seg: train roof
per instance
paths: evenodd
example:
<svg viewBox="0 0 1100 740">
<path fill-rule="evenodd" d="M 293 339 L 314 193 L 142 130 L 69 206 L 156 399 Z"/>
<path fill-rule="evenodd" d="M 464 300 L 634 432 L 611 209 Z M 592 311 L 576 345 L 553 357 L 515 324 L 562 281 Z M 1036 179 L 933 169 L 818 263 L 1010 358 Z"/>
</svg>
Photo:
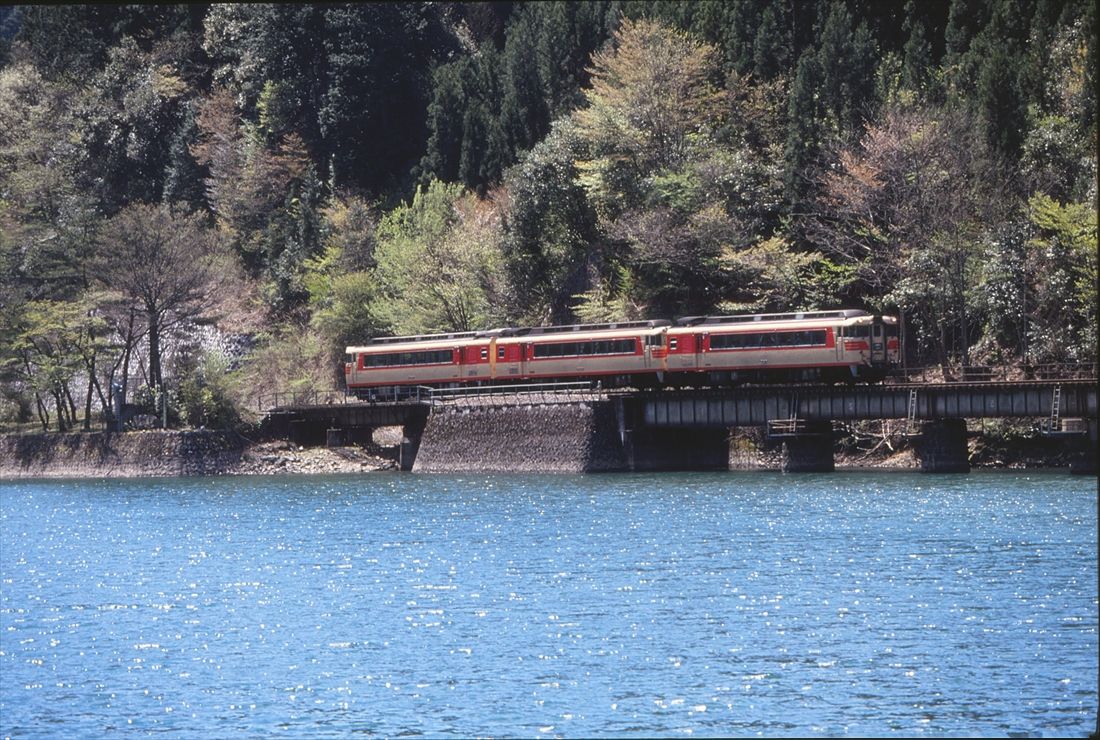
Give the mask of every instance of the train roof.
<svg viewBox="0 0 1100 740">
<path fill-rule="evenodd" d="M 635 329 L 656 329 L 671 326 L 670 320 L 651 320 L 565 325 L 542 327 L 507 327 L 478 331 L 370 338 L 363 346 L 347 346 L 345 352 L 350 353 L 377 352 L 452 347 L 456 341 L 464 343 L 479 339 L 502 338 L 531 338 L 547 336 L 551 338 L 567 334 L 573 336 L 593 334 L 597 336 L 611 332 Z"/>
<path fill-rule="evenodd" d="M 718 324 L 753 323 L 768 323 L 810 320 L 847 319 L 872 315 L 868 311 L 857 309 L 839 309 L 837 310 L 792 312 L 788 313 L 747 314 L 720 316 L 688 316 L 677 319 L 675 325 L 679 327 Z"/>
<path fill-rule="evenodd" d="M 677 329 L 737 324 L 746 326 L 765 324 L 777 329 L 780 324 L 795 322 L 799 325 L 809 322 L 825 324 L 831 321 L 872 317 L 872 313 L 859 309 L 838 309 L 836 310 L 729 315 L 723 316 L 684 316 L 673 322 L 662 319 L 537 327 L 505 327 L 487 330 L 418 335 L 370 338 L 363 346 L 348 346 L 345 352 L 354 353 L 451 348 L 458 342 L 464 344 L 480 339 L 496 337 L 501 341 L 528 339 L 600 338 L 612 333 L 628 330 L 662 329 L 666 327 Z M 891 317 L 882 317 L 888 322 L 897 321 Z"/>
<path fill-rule="evenodd" d="M 531 337 L 547 335 L 606 332 L 636 329 L 654 329 L 670 326 L 672 322 L 662 319 L 629 321 L 618 322 L 551 326 L 545 327 L 529 327 L 504 330 L 502 337 Z"/>
</svg>

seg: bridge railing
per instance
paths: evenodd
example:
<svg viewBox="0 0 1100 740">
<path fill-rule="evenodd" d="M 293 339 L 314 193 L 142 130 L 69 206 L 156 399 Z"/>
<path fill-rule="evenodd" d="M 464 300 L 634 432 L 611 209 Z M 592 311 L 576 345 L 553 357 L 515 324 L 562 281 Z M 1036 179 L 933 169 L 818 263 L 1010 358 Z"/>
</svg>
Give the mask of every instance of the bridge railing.
<svg viewBox="0 0 1100 740">
<path fill-rule="evenodd" d="M 448 405 L 452 406 L 465 404 L 483 406 L 539 405 L 561 403 L 574 403 L 600 397 L 601 389 L 596 383 L 585 381 L 571 382 L 482 386 L 451 388 L 423 388 L 425 402 L 434 407 Z"/>
<path fill-rule="evenodd" d="M 343 390 L 320 390 L 312 389 L 303 391 L 279 391 L 256 395 L 255 400 L 257 410 L 262 412 L 277 408 L 292 406 L 323 405 L 345 404 L 357 400 Z"/>
</svg>

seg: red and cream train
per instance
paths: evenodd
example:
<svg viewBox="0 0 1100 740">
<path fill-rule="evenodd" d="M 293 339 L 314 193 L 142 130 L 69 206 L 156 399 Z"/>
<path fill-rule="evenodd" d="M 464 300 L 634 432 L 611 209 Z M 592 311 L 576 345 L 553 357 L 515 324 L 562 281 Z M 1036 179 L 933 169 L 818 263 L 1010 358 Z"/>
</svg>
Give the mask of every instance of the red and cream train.
<svg viewBox="0 0 1100 740">
<path fill-rule="evenodd" d="M 509 328 L 449 334 L 373 338 L 362 346 L 348 347 L 345 377 L 348 390 L 366 398 L 385 388 L 400 386 L 454 387 L 463 385 L 598 380 L 606 387 L 710 386 L 763 381 L 832 382 L 881 379 L 900 357 L 897 318 L 848 309 L 777 314 L 684 317 L 674 322 L 662 320 L 525 328 Z"/>
</svg>

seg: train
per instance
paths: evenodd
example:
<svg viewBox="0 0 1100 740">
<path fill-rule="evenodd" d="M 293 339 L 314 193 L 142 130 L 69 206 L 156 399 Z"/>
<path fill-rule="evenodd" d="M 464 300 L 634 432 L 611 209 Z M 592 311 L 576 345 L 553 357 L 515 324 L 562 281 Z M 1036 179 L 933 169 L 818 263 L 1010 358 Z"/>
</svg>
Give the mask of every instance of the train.
<svg viewBox="0 0 1100 740">
<path fill-rule="evenodd" d="M 388 389 L 411 386 L 444 387 L 586 381 L 606 387 L 652 388 L 725 386 L 762 382 L 879 382 L 899 363 L 900 347 L 897 318 L 856 309 L 837 310 L 722 316 L 686 316 L 673 321 L 662 319 L 606 323 L 514 328 L 426 335 L 372 338 L 360 346 L 347 346 L 344 370 L 347 391 L 363 398 L 377 397 Z"/>
</svg>

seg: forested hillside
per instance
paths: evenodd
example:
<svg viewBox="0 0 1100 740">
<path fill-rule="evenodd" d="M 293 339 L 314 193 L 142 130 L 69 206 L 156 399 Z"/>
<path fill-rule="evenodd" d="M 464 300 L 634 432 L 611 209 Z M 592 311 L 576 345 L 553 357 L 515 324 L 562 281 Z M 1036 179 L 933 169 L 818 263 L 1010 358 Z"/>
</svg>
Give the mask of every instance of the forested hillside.
<svg viewBox="0 0 1100 740">
<path fill-rule="evenodd" d="M 1097 194 L 1096 7 L 1092 0 L 707 0 L 695 2 L 418 2 L 335 4 L 41 5 L 0 7 L 0 421 L 68 429 L 108 410 L 112 384 L 150 409 L 163 389 L 176 424 L 231 424 L 250 392 L 338 387 L 343 347 L 375 335 L 722 312 L 854 307 L 902 314 L 910 365 L 1093 361 L 1097 343 Z"/>
</svg>

